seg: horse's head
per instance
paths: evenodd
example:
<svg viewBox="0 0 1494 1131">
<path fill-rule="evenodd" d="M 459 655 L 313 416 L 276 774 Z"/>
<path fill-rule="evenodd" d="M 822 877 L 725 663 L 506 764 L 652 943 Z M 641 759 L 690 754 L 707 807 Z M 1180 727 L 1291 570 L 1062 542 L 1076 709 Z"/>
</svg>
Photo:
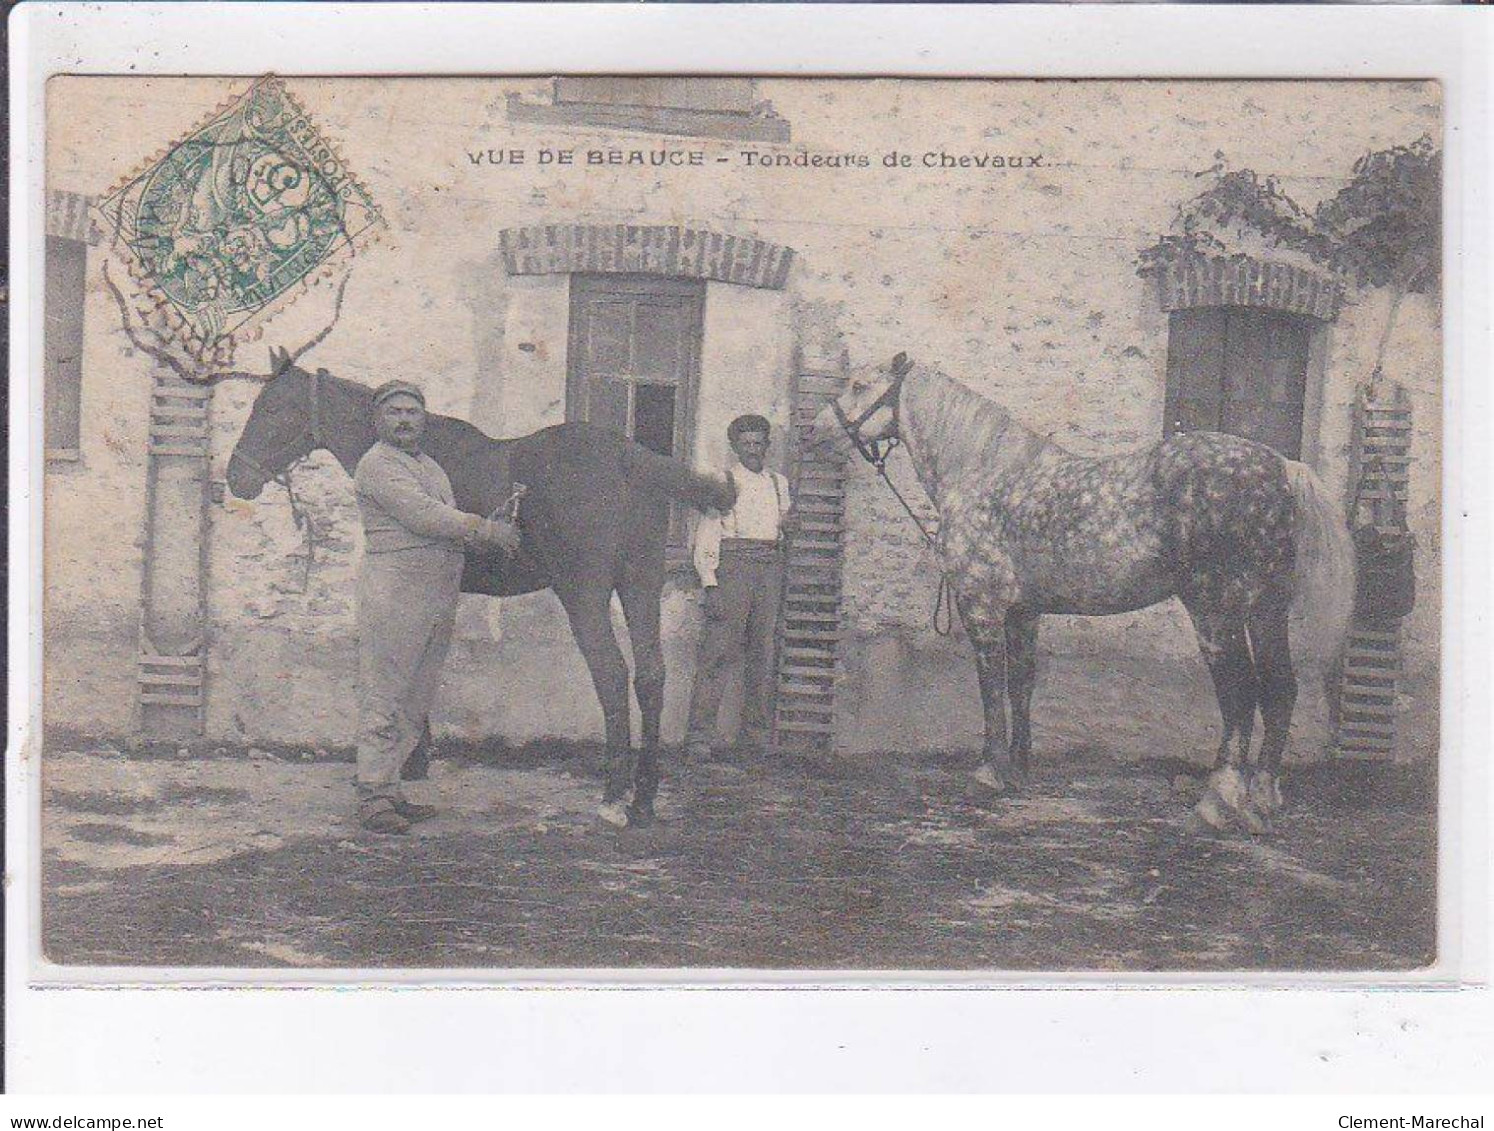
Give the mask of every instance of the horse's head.
<svg viewBox="0 0 1494 1131">
<path fill-rule="evenodd" d="M 299 368 L 285 349 L 270 351 L 270 373 L 252 408 L 249 418 L 230 457 L 226 474 L 227 486 L 234 496 L 245 499 L 257 498 L 266 483 L 287 471 L 293 464 L 325 444 L 320 428 L 321 376 Z"/>
<path fill-rule="evenodd" d="M 899 402 L 903 381 L 914 366 L 906 353 L 899 353 L 887 365 L 856 372 L 844 393 L 824 408 L 815 418 L 808 441 L 811 446 L 829 445 L 842 452 L 857 451 L 870 462 L 876 463 L 882 457 L 886 447 L 899 439 Z"/>
</svg>

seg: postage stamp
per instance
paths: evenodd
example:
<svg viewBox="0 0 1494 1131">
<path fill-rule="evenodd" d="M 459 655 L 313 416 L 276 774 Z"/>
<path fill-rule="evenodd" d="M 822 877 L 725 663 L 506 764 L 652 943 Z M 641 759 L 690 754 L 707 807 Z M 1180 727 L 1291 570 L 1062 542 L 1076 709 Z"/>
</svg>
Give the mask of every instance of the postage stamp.
<svg viewBox="0 0 1494 1131">
<path fill-rule="evenodd" d="M 198 356 L 259 317 L 334 258 L 350 253 L 380 222 L 380 212 L 333 147 L 277 77 L 262 79 L 101 201 L 100 210 L 117 245 L 127 249 L 136 279 L 170 309 L 174 337 Z"/>
</svg>

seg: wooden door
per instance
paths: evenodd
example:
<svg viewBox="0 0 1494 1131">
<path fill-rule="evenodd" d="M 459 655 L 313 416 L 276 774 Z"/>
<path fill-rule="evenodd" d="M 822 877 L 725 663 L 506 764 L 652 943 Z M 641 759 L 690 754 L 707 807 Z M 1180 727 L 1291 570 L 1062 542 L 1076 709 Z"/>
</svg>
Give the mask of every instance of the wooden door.
<svg viewBox="0 0 1494 1131">
<path fill-rule="evenodd" d="M 1165 433 L 1211 429 L 1245 437 L 1268 445 L 1290 459 L 1300 458 L 1311 319 L 1252 308 L 1196 308 L 1172 313 L 1170 320 Z"/>
<path fill-rule="evenodd" d="M 572 275 L 566 418 L 612 427 L 654 451 L 689 462 L 692 452 L 704 304 L 703 281 L 646 276 Z M 677 509 L 671 525 L 671 543 L 684 543 L 683 517 Z"/>
</svg>

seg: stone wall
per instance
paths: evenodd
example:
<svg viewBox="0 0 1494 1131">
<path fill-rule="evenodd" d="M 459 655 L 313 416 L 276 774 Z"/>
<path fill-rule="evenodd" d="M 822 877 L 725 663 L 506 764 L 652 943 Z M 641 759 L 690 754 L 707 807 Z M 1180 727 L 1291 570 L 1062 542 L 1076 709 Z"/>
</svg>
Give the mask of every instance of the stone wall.
<svg viewBox="0 0 1494 1131">
<path fill-rule="evenodd" d="M 1161 437 L 1168 322 L 1154 287 L 1135 275 L 1136 252 L 1160 236 L 1220 150 L 1236 165 L 1274 174 L 1306 208 L 1339 188 L 1360 153 L 1437 130 L 1437 89 L 1425 84 L 1321 84 L 1309 95 L 1293 84 L 760 82 L 757 91 L 793 129 L 789 145 L 675 138 L 508 121 L 508 104 L 548 98 L 549 82 L 295 80 L 292 86 L 385 211 L 389 231 L 356 260 L 341 324 L 309 360 L 367 384 L 402 375 L 424 384 L 433 410 L 471 419 L 492 434 L 521 434 L 564 418 L 569 299 L 565 274 L 510 274 L 501 234 L 555 223 L 707 231 L 793 250 L 781 290 L 713 278 L 707 285 L 696 461 L 707 466 L 725 460 L 724 423 L 743 410 L 786 421 L 794 347 L 879 363 L 901 349 L 938 364 L 1078 453 L 1128 451 Z M 226 499 L 212 511 L 213 638 L 209 733 L 248 740 L 347 742 L 353 719 L 352 583 L 360 537 L 347 476 L 324 456 L 295 473 L 320 542 L 309 572 L 284 493 L 272 486 L 253 504 Z M 48 717 L 104 732 L 131 729 L 149 361 L 128 351 L 106 294 L 96 284 L 88 294 L 82 463 L 49 473 Z M 937 573 L 909 521 L 865 468 L 856 469 L 851 490 L 846 582 L 850 630 L 844 744 L 855 751 L 972 743 L 980 716 L 966 646 L 929 630 Z M 440 726 L 467 736 L 598 735 L 601 717 L 553 596 L 464 600 L 459 640 L 442 698 Z M 1104 620 L 1052 617 L 1043 634 L 1046 725 L 1082 720 L 1098 686 L 1123 708 L 1146 694 L 1123 673 L 1148 664 L 1186 694 L 1184 715 L 1206 739 L 1215 715 L 1185 616 L 1173 604 Z M 59 79 L 48 90 L 67 111 L 48 158 L 54 188 L 98 195 L 142 158 L 101 124 L 128 112 L 141 135 L 170 141 L 242 81 Z M 1408 630 L 1417 718 L 1432 712 L 1438 651 L 1440 310 L 1421 298 L 1406 305 L 1385 370 L 1409 387 L 1417 419 L 1412 512 L 1421 545 L 1422 600 Z M 1369 368 L 1387 297 L 1352 293 L 1323 339 L 1321 406 L 1305 448 L 1336 491 L 1344 491 L 1350 402 Z M 665 631 L 672 672 L 665 735 L 679 736 L 697 617 L 694 592 L 680 579 L 666 596 Z M 296 346 L 330 317 L 332 292 L 321 286 L 300 297 L 240 349 L 238 365 L 258 366 L 265 344 Z M 669 170 L 537 163 L 539 148 L 702 150 L 702 165 Z M 214 395 L 214 475 L 219 478 L 256 389 L 227 383 Z M 746 154 L 867 154 L 870 168 L 764 168 Z M 924 169 L 923 153 L 1039 156 L 1037 167 Z M 487 163 L 487 149 L 527 151 L 523 166 Z M 910 168 L 881 167 L 890 150 L 912 157 Z M 913 472 L 899 456 L 892 474 L 914 488 Z"/>
</svg>

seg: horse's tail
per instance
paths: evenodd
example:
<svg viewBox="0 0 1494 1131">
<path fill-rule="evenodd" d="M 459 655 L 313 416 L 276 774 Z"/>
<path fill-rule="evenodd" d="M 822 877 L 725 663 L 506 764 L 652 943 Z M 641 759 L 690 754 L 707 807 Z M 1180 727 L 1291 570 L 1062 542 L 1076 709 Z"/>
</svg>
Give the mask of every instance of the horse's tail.
<svg viewBox="0 0 1494 1131">
<path fill-rule="evenodd" d="M 681 461 L 661 455 L 634 442 L 624 445 L 624 470 L 633 481 L 655 489 L 672 499 L 683 502 L 699 510 L 713 509 L 725 511 L 735 505 L 736 493 L 730 481 L 724 476 L 714 476 L 697 472 Z"/>
<path fill-rule="evenodd" d="M 1347 636 L 1352 616 L 1356 584 L 1354 547 L 1345 516 L 1318 475 L 1304 463 L 1287 460 L 1284 465 L 1297 512 L 1296 573 L 1291 614 L 1294 640 L 1300 643 L 1303 657 L 1326 666 L 1337 659 Z"/>
</svg>

